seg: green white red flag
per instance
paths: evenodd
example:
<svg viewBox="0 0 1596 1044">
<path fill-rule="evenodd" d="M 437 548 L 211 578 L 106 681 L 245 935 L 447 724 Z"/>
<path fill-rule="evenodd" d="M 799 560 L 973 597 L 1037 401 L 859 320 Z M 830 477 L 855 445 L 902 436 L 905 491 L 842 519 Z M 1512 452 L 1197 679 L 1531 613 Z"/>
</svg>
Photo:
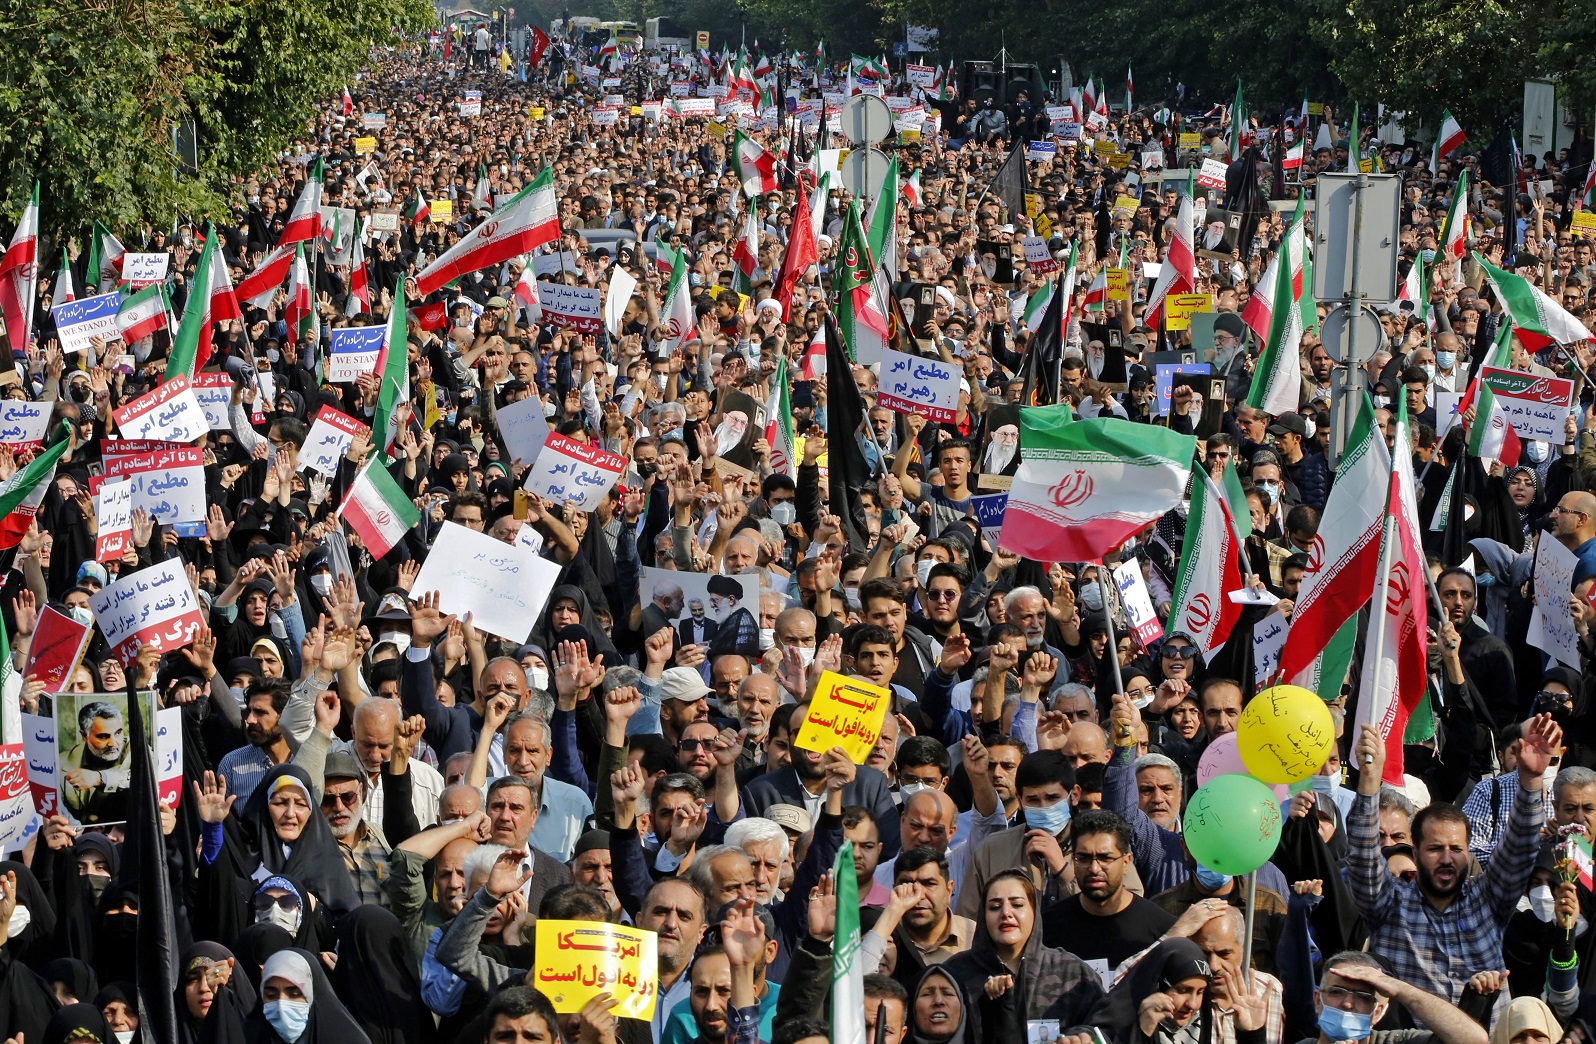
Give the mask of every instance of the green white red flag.
<svg viewBox="0 0 1596 1044">
<path fill-rule="evenodd" d="M 418 291 L 424 297 L 463 275 L 480 270 L 532 251 L 559 238 L 557 199 L 552 180 L 552 168 L 545 168 L 537 177 L 458 243 L 429 265 L 416 279 Z"/>
<path fill-rule="evenodd" d="M 1450 261 L 1461 261 L 1467 251 L 1468 209 L 1467 210 L 1468 180 L 1467 170 L 1463 170 L 1455 186 L 1444 223 L 1438 257 Z"/>
<path fill-rule="evenodd" d="M 1292 278 L 1291 257 L 1302 257 L 1304 233 L 1302 218 L 1302 205 L 1299 200 L 1297 217 L 1289 227 L 1279 253 L 1285 260 L 1274 265 L 1276 283 L 1269 289 L 1273 298 L 1270 310 L 1270 328 L 1265 348 L 1257 363 L 1247 402 L 1253 409 L 1260 409 L 1272 416 L 1295 411 L 1300 404 L 1301 373 L 1300 346 L 1304 331 L 1302 311 L 1298 306 L 1300 283 Z"/>
<path fill-rule="evenodd" d="M 117 320 L 118 329 L 124 341 L 130 345 L 168 326 L 168 315 L 163 285 L 158 283 L 121 297 Z"/>
<path fill-rule="evenodd" d="M 382 559 L 420 521 L 420 513 L 388 471 L 379 453 L 356 477 L 345 500 L 338 509 L 338 514 L 359 536 L 375 559 Z M 395 311 L 402 314 L 403 309 L 396 307 Z"/>
<path fill-rule="evenodd" d="M 733 152 L 738 169 L 739 178 L 745 195 L 751 200 L 757 199 L 761 194 L 777 191 L 779 187 L 775 165 L 775 156 L 739 130 L 734 133 Z"/>
<path fill-rule="evenodd" d="M 37 299 L 38 273 L 39 186 L 36 182 L 29 204 L 25 207 L 8 249 L 0 260 L 0 315 L 4 321 L 7 337 L 14 355 L 20 357 L 27 353 L 32 338 L 34 305 Z"/>
<path fill-rule="evenodd" d="M 880 361 L 884 350 L 891 345 L 888 318 L 875 281 L 875 268 L 859 218 L 857 203 L 850 200 L 838 249 L 838 264 L 834 277 L 834 291 L 837 295 L 836 312 L 838 329 L 850 356 L 856 362 L 869 366 Z"/>
<path fill-rule="evenodd" d="M 321 235 L 322 231 L 320 208 L 323 194 L 323 159 L 317 156 L 306 182 L 290 213 L 288 220 L 279 239 L 279 245 L 288 245 L 304 241 L 313 241 Z"/>
<path fill-rule="evenodd" d="M 1197 440 L 1164 428 L 1104 417 L 1074 421 L 1068 404 L 1020 409 L 1020 449 L 1022 462 L 1010 490 L 1000 539 L 1001 547 L 1037 561 L 1095 562 L 1180 503 L 1188 483 Z"/>
<path fill-rule="evenodd" d="M 311 340 L 315 321 L 314 294 L 303 250 L 303 243 L 296 243 L 284 316 L 287 343 L 304 345 Z M 188 312 L 185 308 L 185 321 Z"/>
<path fill-rule="evenodd" d="M 1242 607 L 1228 596 L 1244 587 L 1239 567 L 1237 531 L 1225 495 L 1206 471 L 1198 470 L 1193 483 L 1191 501 L 1174 588 L 1168 631 L 1184 631 L 1192 637 L 1206 658 L 1224 645 L 1241 614 Z"/>
<path fill-rule="evenodd" d="M 1568 344 L 1583 341 L 1596 341 L 1596 336 L 1577 318 L 1565 310 L 1551 297 L 1523 277 L 1491 265 L 1482 255 L 1476 253 L 1475 257 L 1512 321 L 1515 332 L 1527 352 L 1534 353 L 1552 344 Z"/>
<path fill-rule="evenodd" d="M 17 545 L 28 531 L 54 477 L 57 465 L 72 442 L 66 431 L 61 431 L 57 441 L 34 457 L 29 463 L 0 485 L 0 551 Z"/>
<path fill-rule="evenodd" d="M 662 355 L 667 357 L 681 350 L 687 343 L 698 336 L 691 288 L 687 274 L 685 256 L 677 252 L 660 317 L 664 333 L 659 348 Z"/>
<path fill-rule="evenodd" d="M 1513 329 L 1511 324 L 1503 323 L 1490 352 L 1480 370 L 1469 383 L 1458 405 L 1459 415 L 1473 407 L 1474 419 L 1468 430 L 1468 454 L 1486 460 L 1498 460 L 1506 467 L 1516 466 L 1521 450 L 1521 441 L 1506 417 L 1506 413 L 1496 401 L 1495 393 L 1480 377 L 1485 367 L 1511 368 Z"/>
<path fill-rule="evenodd" d="M 791 412 L 787 359 L 779 358 L 773 379 L 772 390 L 766 404 L 766 424 L 765 437 L 770 448 L 769 467 L 773 473 L 784 474 L 796 480 L 797 467 L 794 424 Z"/>
</svg>

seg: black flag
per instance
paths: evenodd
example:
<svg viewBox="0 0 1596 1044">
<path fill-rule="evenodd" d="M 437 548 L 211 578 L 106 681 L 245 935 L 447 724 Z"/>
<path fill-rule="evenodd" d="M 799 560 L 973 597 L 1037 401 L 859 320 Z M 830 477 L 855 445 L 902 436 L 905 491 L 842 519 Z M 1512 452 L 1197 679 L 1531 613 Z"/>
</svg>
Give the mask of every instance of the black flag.
<svg viewBox="0 0 1596 1044">
<path fill-rule="evenodd" d="M 874 475 L 868 466 L 859 441 L 861 428 L 865 420 L 863 401 L 851 368 L 852 364 L 842 345 L 834 317 L 828 313 L 825 320 L 826 349 L 828 482 L 829 510 L 842 521 L 842 533 L 852 551 L 864 552 L 870 545 L 865 513 L 858 494 L 862 489 L 873 488 Z"/>
<path fill-rule="evenodd" d="M 1059 370 L 1063 358 L 1066 316 L 1064 312 L 1064 297 L 1061 274 L 1055 282 L 1053 294 L 1045 308 L 1038 330 L 1031 340 L 1022 367 L 1022 388 L 1020 402 L 1022 406 L 1051 405 L 1060 401 Z"/>
<path fill-rule="evenodd" d="M 1025 199 L 1028 189 L 1028 175 L 1024 152 L 1027 144 L 1022 135 L 994 176 L 988 192 L 1002 201 L 1007 211 L 1007 220 L 1014 222 L 1026 214 Z"/>
<path fill-rule="evenodd" d="M 157 778 L 152 756 L 152 742 L 129 671 L 128 717 L 131 763 L 126 848 L 122 859 L 118 882 L 139 896 L 136 979 L 141 1036 L 147 1040 L 172 1041 L 178 1040 L 178 1022 L 175 999 L 178 982 L 178 952 L 174 906 L 168 869 L 166 840 L 162 832 Z M 158 704 L 151 694 L 152 714 Z"/>
</svg>

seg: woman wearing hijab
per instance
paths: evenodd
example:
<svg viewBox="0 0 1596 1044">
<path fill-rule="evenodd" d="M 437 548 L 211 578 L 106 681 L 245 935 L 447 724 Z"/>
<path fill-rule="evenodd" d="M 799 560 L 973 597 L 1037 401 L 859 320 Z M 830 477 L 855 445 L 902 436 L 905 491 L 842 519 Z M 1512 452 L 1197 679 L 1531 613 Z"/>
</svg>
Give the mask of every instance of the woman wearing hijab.
<svg viewBox="0 0 1596 1044">
<path fill-rule="evenodd" d="M 51 1017 L 40 1038 L 44 1044 L 116 1044 L 104 1017 L 96 1007 L 89 1003 L 75 1003 L 62 1008 Z M 26 1038 L 29 1044 L 33 1044 L 32 1038 Z"/>
<path fill-rule="evenodd" d="M 941 965 L 960 987 L 967 1028 L 967 1044 L 1009 1044 L 1026 1039 L 1029 1020 L 1056 1020 L 1061 1028 L 1082 1023 L 1104 995 L 1099 978 L 1082 960 L 1063 950 L 1044 946 L 1036 914 L 1036 889 L 1024 871 L 1006 870 L 989 879 L 983 891 L 981 911 L 970 950 L 956 955 Z"/>
<path fill-rule="evenodd" d="M 294 940 L 291 934 L 278 925 L 266 922 L 251 925 L 240 933 L 232 949 L 237 955 L 237 968 L 242 970 L 250 988 L 252 997 L 258 993 L 261 985 L 261 970 L 266 962 L 274 953 L 294 947 Z"/>
<path fill-rule="evenodd" d="M 41 970 L 42 976 L 50 985 L 59 1003 L 65 1005 L 90 1002 L 99 991 L 98 979 L 93 969 L 86 962 L 73 958 L 60 958 L 46 964 Z"/>
<path fill-rule="evenodd" d="M 375 1044 L 430 1044 L 434 1039 L 434 1019 L 422 1000 L 419 976 L 412 965 L 413 957 L 405 932 L 397 918 L 385 908 L 367 905 L 352 911 L 339 925 L 337 951 L 340 957 L 332 977 L 352 1016 Z"/>
<path fill-rule="evenodd" d="M 54 929 L 54 917 L 35 879 L 22 863 L 0 862 L 0 1028 L 7 1034 L 23 1033 L 30 1042 L 41 1035 L 58 1005 L 49 983 L 30 967 L 29 954 L 37 949 L 41 928 Z"/>
<path fill-rule="evenodd" d="M 1531 527 L 1547 512 L 1542 490 L 1541 476 L 1534 467 L 1520 466 L 1508 470 L 1504 477 L 1508 495 L 1516 512 L 1526 545 L 1530 541 Z"/>
<path fill-rule="evenodd" d="M 291 662 L 284 643 L 273 635 L 265 634 L 255 639 L 250 649 L 250 656 L 258 662 L 263 678 L 283 678 Z"/>
<path fill-rule="evenodd" d="M 334 919 L 359 903 L 335 839 L 319 810 L 320 790 L 301 766 L 285 764 L 271 768 L 252 793 L 241 817 L 245 844 L 225 843 L 224 826 L 233 803 L 213 773 L 206 773 L 198 807 L 204 836 L 199 873 L 199 909 L 205 910 L 215 903 L 213 931 L 197 924 L 196 929 L 203 937 L 229 938 L 255 919 L 244 908 L 257 890 L 258 871 L 264 869 L 268 875 L 286 878 L 329 909 Z"/>
<path fill-rule="evenodd" d="M 262 988 L 259 1004 L 241 1019 L 235 1011 L 216 1007 L 206 1021 L 201 1039 L 206 1044 L 370 1044 L 370 1040 L 337 997 L 316 956 L 303 950 L 285 949 L 270 956 L 262 970 Z"/>
<path fill-rule="evenodd" d="M 133 1044 L 138 1040 L 139 1018 L 136 988 L 131 982 L 112 982 L 95 994 L 93 1005 L 100 1010 L 117 1044 Z"/>
<path fill-rule="evenodd" d="M 256 992 L 249 978 L 240 972 L 232 952 L 217 943 L 199 941 L 183 951 L 180 962 L 180 980 L 177 993 L 179 1044 L 195 1044 L 209 1012 L 219 1003 L 229 1004 L 241 1012 L 252 1010 L 256 1000 Z M 285 934 L 284 949 L 288 945 Z"/>
<path fill-rule="evenodd" d="M 930 965 L 924 970 L 910 995 L 909 1032 L 910 1044 L 959 1044 L 964 1040 L 965 1024 L 964 1006 L 958 984 L 943 965 Z"/>
<path fill-rule="evenodd" d="M 1490 1036 L 1490 1044 L 1557 1044 L 1563 1037 L 1563 1029 L 1547 1004 L 1537 997 L 1519 997 L 1511 1001 L 1492 1029 Z"/>
<path fill-rule="evenodd" d="M 1147 951 L 1114 987 L 1090 1017 L 1091 1024 L 1101 1028 L 1112 1044 L 1208 1044 L 1213 1038 L 1213 1012 L 1208 996 L 1211 972 L 1200 948 L 1188 938 L 1167 938 Z M 1236 1044 L 1263 1044 L 1265 1035 L 1260 1017 L 1257 1028 L 1245 1028 L 1238 1001 Z"/>
</svg>

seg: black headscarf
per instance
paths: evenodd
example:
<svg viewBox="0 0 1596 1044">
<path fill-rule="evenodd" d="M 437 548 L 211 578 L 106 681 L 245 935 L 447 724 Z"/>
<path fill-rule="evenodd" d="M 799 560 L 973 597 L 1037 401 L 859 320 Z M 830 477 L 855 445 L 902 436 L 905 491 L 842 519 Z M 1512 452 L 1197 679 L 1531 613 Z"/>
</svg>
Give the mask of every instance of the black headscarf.
<svg viewBox="0 0 1596 1044">
<path fill-rule="evenodd" d="M 233 948 L 237 955 L 237 967 L 235 971 L 242 970 L 254 993 L 259 993 L 261 968 L 271 955 L 281 950 L 293 948 L 294 938 L 279 925 L 268 923 L 257 923 L 248 926 L 238 937 Z"/>
<path fill-rule="evenodd" d="M 964 1005 L 964 996 L 952 974 L 940 965 L 932 964 L 924 969 L 914 987 L 909 993 L 908 1015 L 910 1044 L 960 1044 L 965 1040 L 967 1020 Z M 916 1000 L 919 991 L 929 979 L 935 977 L 945 978 L 952 986 L 959 1005 L 958 1021 L 950 1036 L 939 1041 L 922 1033 L 915 1019 L 917 1007 Z"/>
<path fill-rule="evenodd" d="M 98 1007 L 86 1002 L 66 1006 L 58 1010 L 51 1018 L 43 1033 L 42 1044 L 64 1044 L 68 1041 L 81 1039 L 85 1036 L 91 1036 L 100 1044 L 116 1044 Z"/>
<path fill-rule="evenodd" d="M 252 793 L 244 811 L 244 821 L 252 831 L 262 865 L 273 874 L 289 877 L 313 893 L 335 913 L 342 914 L 359 904 L 338 846 L 315 802 L 316 789 L 305 769 L 293 764 L 282 764 L 269 770 Z M 286 777 L 297 781 L 309 797 L 310 813 L 298 839 L 287 847 L 277 838 L 267 807 L 277 781 Z"/>
<path fill-rule="evenodd" d="M 99 991 L 99 982 L 94 970 L 86 963 L 75 958 L 60 958 L 47 963 L 42 970 L 42 977 L 52 985 L 58 982 L 63 983 L 67 991 L 75 1000 L 86 1003 L 92 1000 Z"/>
<path fill-rule="evenodd" d="M 33 967 L 41 966 L 55 950 L 53 938 L 57 923 L 56 914 L 37 879 L 29 868 L 20 861 L 0 861 L 0 877 L 9 872 L 16 874 L 19 906 L 27 909 L 30 919 L 28 927 L 8 938 L 5 945 L 6 952 L 20 962 Z"/>
<path fill-rule="evenodd" d="M 1140 1004 L 1151 994 L 1162 991 L 1169 985 L 1193 977 L 1209 978 L 1211 973 L 1203 953 L 1195 943 L 1186 938 L 1166 938 L 1147 952 L 1107 995 L 1090 1017 L 1089 1023 L 1102 1029 L 1112 1044 L 1135 1044 L 1142 1039 L 1138 1019 Z M 1205 1044 L 1212 1038 L 1210 999 L 1205 994 L 1203 1006 L 1194 1018 L 1201 1020 L 1198 1039 Z"/>
<path fill-rule="evenodd" d="M 94 1007 L 104 1013 L 105 1008 L 110 1004 L 119 1001 L 128 1007 L 136 1016 L 139 1010 L 139 1005 L 136 987 L 133 983 L 124 981 L 108 983 L 94 997 L 92 1002 Z M 128 1044 L 137 1044 L 144 1039 L 141 1028 L 136 1031 Z"/>
<path fill-rule="evenodd" d="M 232 951 L 215 942 L 201 941 L 190 946 L 181 954 L 176 1002 L 179 1018 L 179 1044 L 196 1044 L 204 1021 L 194 1018 L 187 1007 L 186 985 L 190 971 L 197 961 L 216 963 L 234 960 L 233 970 L 227 982 L 213 993 L 212 1009 L 223 1003 L 225 994 L 230 1005 L 245 1011 L 252 1010 L 257 1000 L 257 994 L 250 978 L 243 970 L 243 962 L 236 959 Z M 267 929 L 277 927 L 272 925 L 264 925 Z"/>
<path fill-rule="evenodd" d="M 536 633 L 541 645 L 552 654 L 559 642 L 558 632 L 562 629 L 556 627 L 552 620 L 552 613 L 557 602 L 563 599 L 569 599 L 577 604 L 580 624 L 587 632 L 587 650 L 590 658 L 603 654 L 605 668 L 621 664 L 621 657 L 604 631 L 587 595 L 582 588 L 573 584 L 560 584 L 553 587 L 545 604 L 541 625 Z"/>
<path fill-rule="evenodd" d="M 391 912 L 378 906 L 364 905 L 350 912 L 338 925 L 338 960 L 333 977 L 341 997 L 345 999 L 349 1012 L 374 1044 L 428 1044 L 434 1039 L 432 1015 L 421 999 L 420 981 L 412 965 L 410 943 L 398 919 Z"/>
</svg>

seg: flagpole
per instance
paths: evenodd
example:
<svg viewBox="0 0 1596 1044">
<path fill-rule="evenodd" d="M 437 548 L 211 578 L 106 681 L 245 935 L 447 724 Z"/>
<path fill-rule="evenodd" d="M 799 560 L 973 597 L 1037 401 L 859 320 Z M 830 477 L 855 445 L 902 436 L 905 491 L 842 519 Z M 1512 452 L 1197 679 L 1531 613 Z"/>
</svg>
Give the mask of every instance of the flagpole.
<svg viewBox="0 0 1596 1044">
<path fill-rule="evenodd" d="M 1105 652 L 1110 664 L 1115 694 L 1124 693 L 1117 650 L 1117 642 L 1113 626 L 1113 614 L 1109 591 L 1105 578 L 1108 567 L 1105 562 L 1100 564 L 1097 578 L 1103 603 L 1106 629 L 1108 636 L 1107 647 Z"/>
<path fill-rule="evenodd" d="M 1395 542 L 1390 528 L 1395 518 L 1390 510 L 1390 497 L 1391 485 L 1389 482 L 1385 501 L 1387 509 L 1381 530 L 1382 544 L 1376 583 L 1371 610 L 1372 614 L 1383 613 L 1393 546 Z M 1386 628 L 1382 625 L 1375 628 L 1371 675 L 1373 686 L 1378 691 L 1382 681 L 1381 661 L 1384 655 L 1385 635 Z M 1372 756 L 1363 754 L 1361 772 L 1372 763 Z M 1375 693 L 1359 693 L 1360 701 L 1375 699 Z M 1423 569 L 1428 580 L 1428 567 Z M 1395 474 L 1393 469 L 1393 484 Z"/>
<path fill-rule="evenodd" d="M 1242 946 L 1241 982 L 1239 988 L 1243 991 L 1249 990 L 1248 977 L 1251 965 L 1251 953 L 1254 935 L 1255 915 L 1257 888 L 1257 870 L 1247 874 L 1247 883 L 1245 892 L 1244 919 L 1244 928 Z"/>
</svg>

